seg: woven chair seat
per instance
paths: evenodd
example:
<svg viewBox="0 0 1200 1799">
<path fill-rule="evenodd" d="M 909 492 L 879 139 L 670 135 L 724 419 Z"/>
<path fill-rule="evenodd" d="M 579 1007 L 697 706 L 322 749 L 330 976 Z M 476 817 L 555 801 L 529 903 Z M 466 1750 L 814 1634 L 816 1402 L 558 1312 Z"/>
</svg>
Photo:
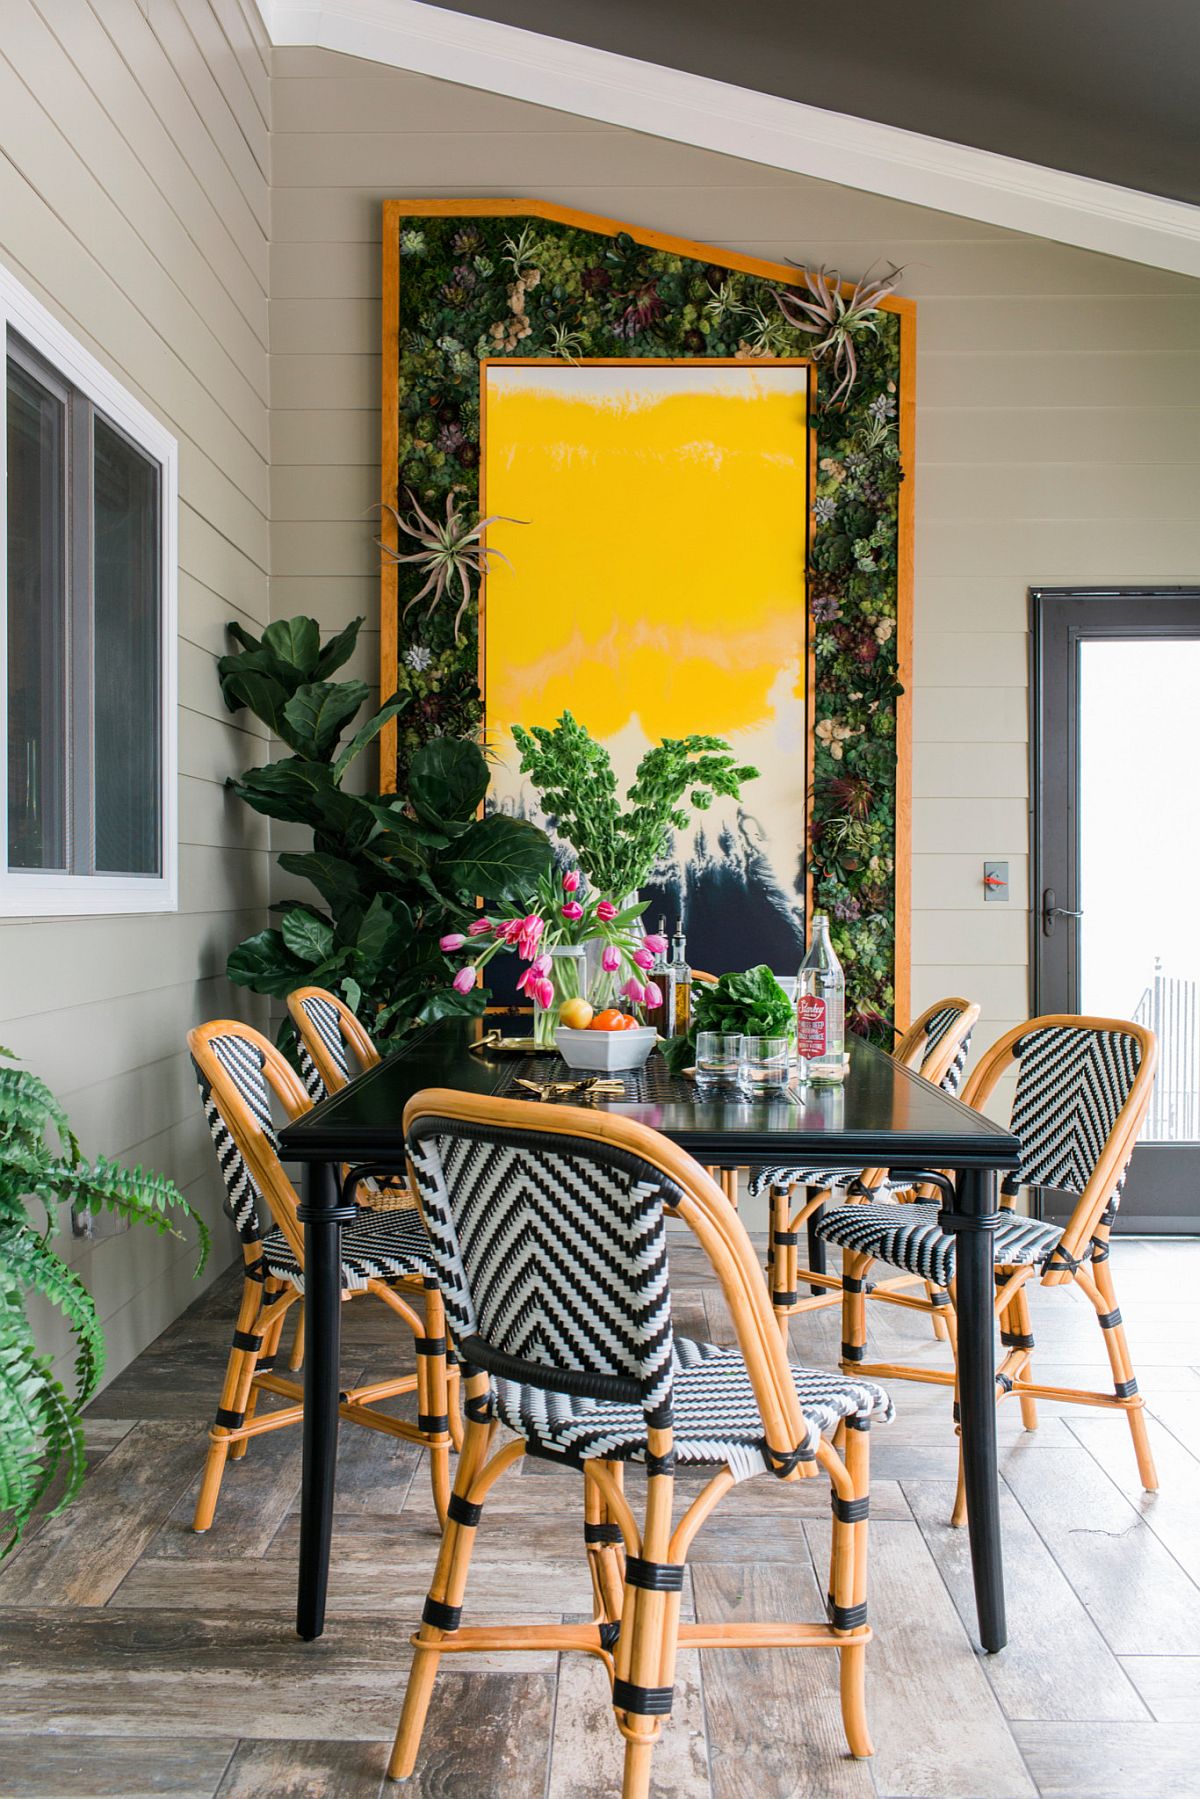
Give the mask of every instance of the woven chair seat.
<svg viewBox="0 0 1200 1799">
<path fill-rule="evenodd" d="M 955 1275 L 956 1237 L 942 1228 L 936 1203 L 895 1204 L 869 1203 L 836 1207 L 827 1212 L 817 1226 L 817 1234 L 823 1241 L 880 1260 L 945 1289 Z M 1062 1239 L 1064 1226 L 1004 1212 L 994 1234 L 994 1264 L 1002 1267 L 1044 1264 Z"/>
<path fill-rule="evenodd" d="M 412 1205 L 399 1209 L 361 1210 L 358 1219 L 341 1230 L 341 1283 L 343 1290 L 364 1291 L 372 1279 L 385 1281 L 402 1277 L 432 1279 L 435 1273 L 428 1240 L 419 1210 Z M 303 1290 L 305 1281 L 300 1265 L 283 1232 L 277 1227 L 267 1232 L 263 1239 L 263 1255 L 269 1272 Z"/>
<path fill-rule="evenodd" d="M 817 1189 L 851 1186 L 860 1181 L 863 1171 L 862 1167 L 831 1166 L 818 1168 L 810 1167 L 768 1166 L 751 1170 L 748 1191 L 752 1197 L 774 1187 L 782 1188 L 800 1186 Z M 913 1185 L 912 1179 L 897 1179 L 883 1178 L 872 1190 L 877 1193 L 904 1191 Z"/>
<path fill-rule="evenodd" d="M 676 1338 L 673 1389 L 674 1450 L 680 1464 L 728 1464 L 740 1480 L 771 1470 L 757 1402 L 741 1354 L 712 1344 Z M 493 1382 L 499 1417 L 535 1451 L 575 1462 L 593 1458 L 638 1462 L 647 1457 L 647 1425 L 642 1405 L 562 1394 L 499 1376 Z M 793 1365 L 791 1373 L 809 1431 L 801 1459 L 812 1460 L 817 1448 L 817 1433 L 829 1437 L 844 1417 L 888 1423 L 893 1415 L 892 1401 L 875 1383 Z"/>
</svg>

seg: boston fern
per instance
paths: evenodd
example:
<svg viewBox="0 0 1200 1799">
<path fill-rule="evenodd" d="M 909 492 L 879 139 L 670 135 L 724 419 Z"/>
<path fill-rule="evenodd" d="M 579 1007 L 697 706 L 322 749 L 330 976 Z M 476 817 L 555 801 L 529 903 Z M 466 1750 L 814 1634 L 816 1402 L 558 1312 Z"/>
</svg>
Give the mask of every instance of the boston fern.
<svg viewBox="0 0 1200 1799">
<path fill-rule="evenodd" d="M 344 743 L 340 740 L 369 695 L 363 682 L 328 679 L 353 653 L 361 618 L 322 644 L 316 620 L 300 617 L 271 624 L 259 640 L 237 625 L 229 628 L 240 647 L 217 664 L 229 710 L 249 707 L 293 753 L 228 783 L 248 805 L 271 818 L 311 828 L 312 849 L 279 855 L 280 868 L 317 888 L 326 910 L 296 899 L 280 904 L 281 922 L 236 946 L 226 965 L 231 980 L 280 999 L 304 984 L 335 989 L 382 1042 L 399 1037 L 415 1023 L 448 1015 L 482 1013 L 487 995 L 481 988 L 462 995 L 447 985 L 447 963 L 438 939 L 471 923 L 478 896 L 495 905 L 524 896 L 550 866 L 552 850 L 546 834 L 528 822 L 503 815 L 476 817 L 490 778 L 479 747 L 455 738 L 431 738 L 410 758 L 406 794 L 345 791 L 344 778 L 356 758 L 411 701 L 408 695 L 395 695 Z"/>
<path fill-rule="evenodd" d="M 718 736 L 698 735 L 666 740 L 644 753 L 622 807 L 617 795 L 617 784 L 609 752 L 566 710 L 552 729 L 513 727 L 513 736 L 520 752 L 522 772 L 530 778 L 558 835 L 573 848 L 579 865 L 596 891 L 618 899 L 638 891 L 668 846 L 671 829 L 684 830 L 690 822 L 683 798 L 697 811 L 707 810 L 716 796 L 739 797 L 741 783 L 758 775 L 756 768 L 736 765 L 728 743 Z"/>
<path fill-rule="evenodd" d="M 104 1371 L 104 1341 L 94 1302 L 79 1278 L 49 1246 L 61 1207 L 72 1206 L 96 1213 L 106 1209 L 178 1236 L 171 1215 L 180 1213 L 195 1222 L 200 1242 L 198 1274 L 208 1254 L 208 1231 L 171 1182 L 139 1167 L 130 1170 L 104 1158 L 84 1159 L 61 1106 L 46 1085 L 29 1071 L 0 1066 L 0 1522 L 9 1535 L 0 1555 L 12 1548 L 61 1469 L 63 1478 L 58 1511 L 77 1495 L 86 1473 L 81 1407 L 95 1394 Z M 73 1395 L 52 1375 L 50 1358 L 39 1352 L 26 1307 L 36 1294 L 66 1317 L 76 1345 Z M 45 1214 L 39 1227 L 30 1214 L 31 1202 Z"/>
</svg>

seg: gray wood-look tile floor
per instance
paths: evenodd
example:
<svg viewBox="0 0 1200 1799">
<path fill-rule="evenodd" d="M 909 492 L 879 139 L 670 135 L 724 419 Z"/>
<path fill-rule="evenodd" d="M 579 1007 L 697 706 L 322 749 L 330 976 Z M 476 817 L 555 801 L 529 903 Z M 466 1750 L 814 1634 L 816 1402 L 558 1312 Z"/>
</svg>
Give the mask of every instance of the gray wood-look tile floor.
<svg viewBox="0 0 1200 1799">
<path fill-rule="evenodd" d="M 956 1460 L 945 1390 L 895 1382 L 898 1421 L 874 1434 L 869 1704 L 877 1753 L 871 1765 L 845 1757 L 831 1656 L 819 1651 L 681 1656 L 675 1712 L 656 1756 L 659 1799 L 797 1799 L 803 1795 L 921 1799 L 1167 1799 L 1200 1793 L 1200 1340 L 1195 1299 L 1200 1242 L 1128 1242 L 1115 1244 L 1113 1269 L 1152 1423 L 1162 1491 L 1142 1493 L 1123 1418 L 1044 1403 L 1039 1431 L 1024 1432 L 1015 1405 L 1002 1407 L 1000 1427 L 1011 1646 L 995 1658 L 975 1651 L 967 1542 L 947 1526 Z M 294 1431 L 263 1438 L 228 1473 L 213 1531 L 196 1538 L 189 1521 L 232 1322 L 236 1277 L 218 1283 L 101 1395 L 89 1413 L 90 1482 L 71 1511 L 36 1530 L 0 1573 L 0 1792 L 5 1798 L 380 1799 L 385 1763 L 437 1540 L 423 1457 L 403 1444 L 354 1428 L 343 1429 L 328 1631 L 308 1645 L 292 1633 L 301 1441 Z M 536 1655 L 447 1661 L 436 1690 L 412 1799 L 597 1799 L 619 1791 L 620 1750 L 599 1666 L 586 1659 Z M 827 1485 L 785 1488 L 765 1478 L 738 1487 L 695 1544 L 685 1601 L 702 1617 L 818 1617 L 827 1544 Z M 469 1614 L 553 1619 L 590 1614 L 576 1476 L 529 1463 L 496 1490 L 486 1509 L 467 1597 Z M 1106 1364 L 1092 1312 L 1075 1292 L 1032 1292 L 1040 1379 L 1074 1385 L 1103 1384 Z M 378 1375 L 404 1365 L 409 1346 L 380 1306 L 361 1302 L 347 1310 L 345 1376 Z M 697 1251 L 680 1245 L 673 1257 L 679 1330 L 727 1341 L 728 1318 Z M 888 1358 L 936 1362 L 943 1353 L 912 1313 L 871 1308 L 873 1346 Z M 836 1312 L 796 1320 L 795 1357 L 831 1366 L 838 1350 Z"/>
</svg>

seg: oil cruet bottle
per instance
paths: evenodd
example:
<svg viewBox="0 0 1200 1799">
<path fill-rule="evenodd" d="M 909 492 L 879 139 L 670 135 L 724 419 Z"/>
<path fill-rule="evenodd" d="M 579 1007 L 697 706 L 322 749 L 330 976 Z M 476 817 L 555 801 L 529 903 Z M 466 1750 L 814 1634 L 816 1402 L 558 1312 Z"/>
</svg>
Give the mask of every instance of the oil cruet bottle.
<svg viewBox="0 0 1200 1799">
<path fill-rule="evenodd" d="M 842 967 L 830 940 L 828 916 L 816 913 L 813 918 L 811 945 L 799 969 L 797 996 L 797 1035 L 798 1075 L 801 1082 L 824 1084 L 840 1083 L 845 1078 L 846 1068 L 844 1033 L 845 982 Z"/>
</svg>

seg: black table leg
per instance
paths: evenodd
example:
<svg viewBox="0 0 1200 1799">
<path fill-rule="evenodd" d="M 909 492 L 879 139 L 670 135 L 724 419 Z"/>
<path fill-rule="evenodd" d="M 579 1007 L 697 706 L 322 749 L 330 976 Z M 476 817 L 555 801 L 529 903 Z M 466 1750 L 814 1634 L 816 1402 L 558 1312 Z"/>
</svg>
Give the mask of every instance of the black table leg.
<svg viewBox="0 0 1200 1799">
<path fill-rule="evenodd" d="M 959 1403 L 966 1502 L 980 1639 L 985 1651 L 1000 1651 L 1007 1641 L 998 1484 L 993 1303 L 994 1289 L 993 1246 L 996 1217 L 996 1175 L 990 1171 L 972 1170 L 959 1173 L 954 1213 L 945 1220 L 956 1233 L 956 1306 L 958 1322 Z"/>
<path fill-rule="evenodd" d="M 341 1272 L 340 1240 L 341 1222 L 354 1216 L 354 1207 L 341 1207 L 336 1164 L 314 1163 L 305 1167 L 305 1197 L 297 1212 L 305 1235 L 305 1340 L 303 1450 L 297 1614 L 297 1632 L 308 1641 L 323 1632 L 331 1540 L 339 1415 L 340 1373 Z"/>
<path fill-rule="evenodd" d="M 807 1236 L 809 1267 L 813 1272 L 823 1274 L 827 1272 L 827 1247 L 824 1239 L 817 1235 L 817 1228 L 826 1210 L 823 1205 L 816 1208 L 810 1215 L 807 1221 Z M 810 1295 L 819 1296 L 828 1292 L 828 1288 L 818 1285 L 810 1285 Z"/>
</svg>

